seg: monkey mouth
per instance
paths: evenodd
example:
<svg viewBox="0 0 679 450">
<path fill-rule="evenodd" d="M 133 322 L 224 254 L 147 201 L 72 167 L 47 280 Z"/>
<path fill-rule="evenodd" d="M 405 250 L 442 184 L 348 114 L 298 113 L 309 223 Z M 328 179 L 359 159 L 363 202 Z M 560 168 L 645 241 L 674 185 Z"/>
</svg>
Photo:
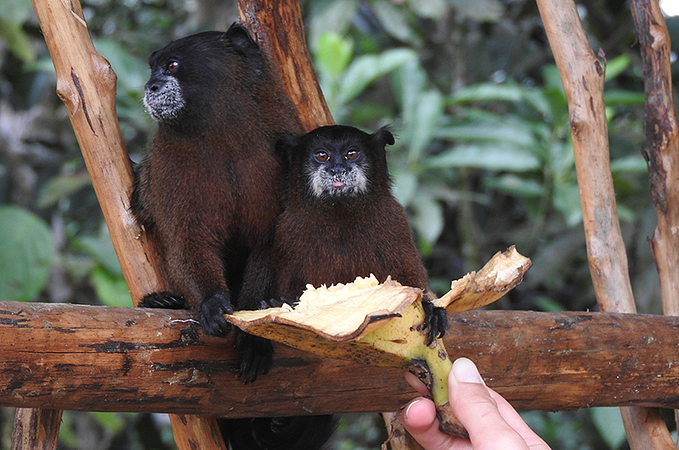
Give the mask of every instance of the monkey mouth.
<svg viewBox="0 0 679 450">
<path fill-rule="evenodd" d="M 347 183 L 340 181 L 336 181 L 332 183 L 332 187 L 337 189 L 342 188 L 347 185 L 345 184 Z"/>
</svg>

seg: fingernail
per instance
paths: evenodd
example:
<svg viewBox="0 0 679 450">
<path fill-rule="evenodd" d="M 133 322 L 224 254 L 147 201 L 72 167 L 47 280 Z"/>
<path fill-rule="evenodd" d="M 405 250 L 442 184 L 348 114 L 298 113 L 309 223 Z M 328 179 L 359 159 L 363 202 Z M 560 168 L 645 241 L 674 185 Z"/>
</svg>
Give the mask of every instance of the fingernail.
<svg viewBox="0 0 679 450">
<path fill-rule="evenodd" d="M 453 364 L 452 371 L 456 381 L 462 383 L 472 383 L 485 384 L 477 368 L 473 362 L 466 358 L 458 358 Z"/>
<path fill-rule="evenodd" d="M 410 408 L 416 403 L 420 401 L 421 400 L 414 400 L 416 401 L 412 401 L 406 408 L 403 414 L 404 421 L 405 420 L 407 419 Z"/>
</svg>

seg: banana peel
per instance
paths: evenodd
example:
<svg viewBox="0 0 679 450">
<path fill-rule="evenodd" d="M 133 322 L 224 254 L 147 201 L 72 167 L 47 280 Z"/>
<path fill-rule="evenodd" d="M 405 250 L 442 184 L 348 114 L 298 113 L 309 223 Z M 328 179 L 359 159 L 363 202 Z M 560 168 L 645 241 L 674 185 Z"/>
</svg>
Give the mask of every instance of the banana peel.
<svg viewBox="0 0 679 450">
<path fill-rule="evenodd" d="M 425 345 L 428 330 L 424 326 L 425 314 L 421 302 L 422 290 L 402 285 L 389 278 L 382 284 L 372 275 L 367 278 L 358 278 L 352 283 L 315 288 L 309 285 L 294 308 L 288 305 L 256 311 L 240 311 L 225 316 L 228 321 L 248 333 L 276 341 L 295 348 L 327 357 L 350 360 L 364 364 L 402 368 L 416 375 L 427 386 L 436 405 L 442 431 L 467 438 L 467 432 L 455 417 L 448 403 L 447 375 L 452 365 L 441 339 L 434 340 L 429 346 Z M 496 300 L 521 282 L 524 274 L 532 263 L 512 246 L 506 252 L 499 252 L 478 272 L 472 272 L 451 284 L 451 291 L 433 303 L 437 306 L 445 307 L 448 312 L 460 312 L 484 306 Z"/>
</svg>

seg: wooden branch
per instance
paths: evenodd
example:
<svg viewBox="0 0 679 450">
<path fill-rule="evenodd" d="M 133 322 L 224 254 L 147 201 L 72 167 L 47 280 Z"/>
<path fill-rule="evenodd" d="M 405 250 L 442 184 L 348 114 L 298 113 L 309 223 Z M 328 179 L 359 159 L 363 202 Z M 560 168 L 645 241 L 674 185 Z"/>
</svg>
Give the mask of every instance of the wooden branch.
<svg viewBox="0 0 679 450">
<path fill-rule="evenodd" d="M 679 265 L 679 236 L 676 232 L 679 226 L 679 134 L 674 107 L 670 59 L 670 39 L 661 10 L 657 1 L 642 0 L 631 0 L 630 3 L 640 47 L 644 71 L 645 101 L 645 126 L 648 149 L 644 154 L 648 162 L 651 192 L 658 214 L 658 224 L 651 242 L 651 248 L 658 267 L 663 305 L 665 314 L 679 315 L 679 279 L 676 275 L 676 269 Z"/>
<path fill-rule="evenodd" d="M 307 131 L 326 125 L 330 125 L 334 123 L 324 98 L 308 55 L 299 0 L 238 0 L 240 19 L 263 50 L 269 57 L 273 68 L 278 71 L 284 89 L 299 111 L 299 118 Z"/>
<path fill-rule="evenodd" d="M 67 2 L 56 0 L 33 0 L 33 4 L 55 67 L 57 78 L 57 93 L 66 105 L 79 144 L 126 280 L 133 298 L 140 299 L 144 294 L 158 290 L 162 286 L 154 265 L 156 254 L 136 223 L 129 209 L 129 196 L 132 185 L 132 170 L 119 127 L 115 106 L 116 76 L 109 63 L 96 52 L 89 35 L 79 2 L 75 0 Z"/>
<path fill-rule="evenodd" d="M 604 70 L 591 48 L 573 1 L 547 0 L 536 0 L 563 84 L 569 107 L 571 131 L 590 269 L 598 303 L 602 311 L 629 312 L 636 312 L 628 271 L 627 257 L 619 223 L 609 159 L 607 122 L 603 98 Z M 631 449 L 663 449 L 673 445 L 670 435 L 659 413 L 642 408 L 622 408 L 621 412 Z"/>
<path fill-rule="evenodd" d="M 52 450 L 56 449 L 62 415 L 60 410 L 18 408 L 16 412 L 12 437 L 11 450 L 27 449 L 36 450 Z"/>
<path fill-rule="evenodd" d="M 598 302 L 602 310 L 633 313 L 635 309 L 629 278 L 626 253 L 620 230 L 609 160 L 606 116 L 603 99 L 604 69 L 591 48 L 581 24 L 575 5 L 572 0 L 538 0 L 537 2 L 544 25 L 561 77 L 568 103 L 572 138 L 590 269 Z"/>
<path fill-rule="evenodd" d="M 648 149 L 643 152 L 649 167 L 650 190 L 657 211 L 658 223 L 650 244 L 659 274 L 664 315 L 679 316 L 679 280 L 675 272 L 679 262 L 679 237 L 675 232 L 679 227 L 679 183 L 677 183 L 679 166 L 679 135 L 674 107 L 670 58 L 671 47 L 669 34 L 658 1 L 630 0 L 630 6 L 638 37 L 643 64 L 645 95 L 645 128 Z M 675 422 L 679 422 L 679 411 L 675 411 Z"/>
<path fill-rule="evenodd" d="M 324 360 L 277 344 L 273 371 L 247 386 L 236 377 L 239 358 L 231 340 L 205 337 L 188 312 L 148 309 L 99 307 L 59 304 L 0 303 L 0 406 L 29 407 L 106 411 L 142 411 L 236 417 L 394 411 L 417 395 L 404 381 L 402 370 L 359 365 L 339 360 Z M 604 313 L 553 313 L 481 311 L 452 315 L 445 343 L 452 358 L 466 356 L 476 361 L 489 384 L 521 409 L 563 410 L 594 406 L 679 406 L 675 388 L 679 379 L 679 365 L 676 360 L 678 318 Z"/>
</svg>

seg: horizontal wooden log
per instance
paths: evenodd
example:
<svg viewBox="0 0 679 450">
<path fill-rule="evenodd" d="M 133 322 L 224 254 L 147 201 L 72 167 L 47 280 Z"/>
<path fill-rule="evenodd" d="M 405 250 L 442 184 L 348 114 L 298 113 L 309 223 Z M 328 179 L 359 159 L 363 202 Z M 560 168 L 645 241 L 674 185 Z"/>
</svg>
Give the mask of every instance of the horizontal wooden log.
<svg viewBox="0 0 679 450">
<path fill-rule="evenodd" d="M 205 337 L 188 312 L 150 309 L 98 307 L 63 304 L 0 302 L 0 406 L 99 411 L 140 411 L 214 415 L 233 417 L 392 411 L 417 395 L 404 381 L 402 370 L 358 365 L 350 362 L 325 359 L 277 345 L 273 371 L 247 386 L 237 378 L 238 353 L 233 349 L 233 337 L 222 339 Z M 563 410 L 594 406 L 617 406 L 640 405 L 678 408 L 679 404 L 679 318 L 620 314 L 564 312 L 475 311 L 449 315 L 450 329 L 444 340 L 452 359 L 463 355 L 476 361 L 488 383 L 521 409 Z"/>
</svg>

